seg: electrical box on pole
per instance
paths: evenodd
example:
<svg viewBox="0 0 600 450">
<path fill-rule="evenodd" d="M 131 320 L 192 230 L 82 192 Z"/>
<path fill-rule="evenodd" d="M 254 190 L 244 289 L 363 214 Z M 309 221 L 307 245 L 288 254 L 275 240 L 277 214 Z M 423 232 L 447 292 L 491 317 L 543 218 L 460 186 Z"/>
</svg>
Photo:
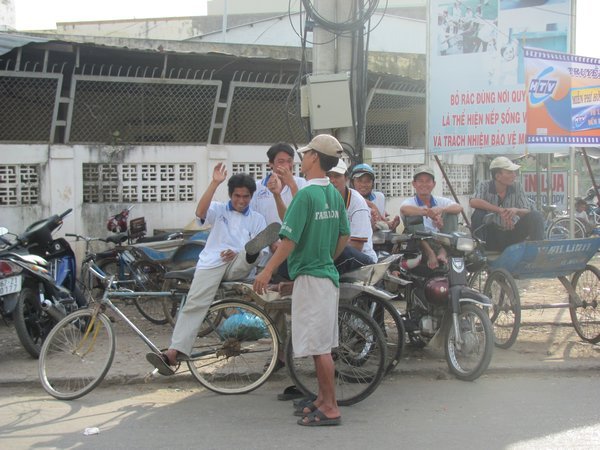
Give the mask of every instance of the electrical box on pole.
<svg viewBox="0 0 600 450">
<path fill-rule="evenodd" d="M 304 117 L 308 116 L 310 119 L 311 129 L 316 130 L 349 127 L 353 126 L 350 96 L 350 86 L 348 74 L 337 73 L 339 74 L 321 75 L 308 76 L 307 84 L 303 89 L 301 97 L 301 102 L 307 102 L 300 105 Z"/>
</svg>

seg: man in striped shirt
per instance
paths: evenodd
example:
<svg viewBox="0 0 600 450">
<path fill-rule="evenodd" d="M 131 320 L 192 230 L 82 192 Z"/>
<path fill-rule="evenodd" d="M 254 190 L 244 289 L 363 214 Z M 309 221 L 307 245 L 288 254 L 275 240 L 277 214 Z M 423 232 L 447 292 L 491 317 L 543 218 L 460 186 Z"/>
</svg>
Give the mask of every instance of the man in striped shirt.
<svg viewBox="0 0 600 450">
<path fill-rule="evenodd" d="M 469 203 L 474 210 L 472 217 L 472 226 L 475 233 L 486 241 L 486 249 L 500 252 L 510 245 L 527 240 L 537 241 L 544 239 L 544 226 L 542 214 L 534 210 L 527 198 L 521 185 L 516 182 L 517 172 L 521 167 L 505 157 L 496 157 L 490 164 L 492 179 L 479 183 Z M 483 218 L 490 213 L 494 213 L 493 222 L 483 225 Z"/>
</svg>

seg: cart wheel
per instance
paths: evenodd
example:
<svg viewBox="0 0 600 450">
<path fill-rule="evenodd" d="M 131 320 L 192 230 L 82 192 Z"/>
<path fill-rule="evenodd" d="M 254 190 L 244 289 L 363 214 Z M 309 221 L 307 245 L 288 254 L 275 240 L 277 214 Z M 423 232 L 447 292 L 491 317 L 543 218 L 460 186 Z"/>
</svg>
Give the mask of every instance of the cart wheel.
<svg viewBox="0 0 600 450">
<path fill-rule="evenodd" d="M 511 274 L 504 269 L 496 269 L 487 275 L 484 288 L 484 294 L 488 296 L 492 301 L 492 308 L 489 309 L 490 319 L 494 325 L 495 345 L 500 348 L 507 349 L 513 345 L 517 337 L 520 328 L 521 314 L 521 307 L 520 298 L 516 284 Z"/>
<path fill-rule="evenodd" d="M 600 269 L 591 265 L 587 265 L 584 269 L 575 273 L 571 281 L 573 288 L 579 297 L 580 303 L 574 298 L 570 297 L 570 313 L 572 322 L 575 329 L 578 334 L 582 339 L 591 343 L 596 343 L 600 342 Z"/>
</svg>

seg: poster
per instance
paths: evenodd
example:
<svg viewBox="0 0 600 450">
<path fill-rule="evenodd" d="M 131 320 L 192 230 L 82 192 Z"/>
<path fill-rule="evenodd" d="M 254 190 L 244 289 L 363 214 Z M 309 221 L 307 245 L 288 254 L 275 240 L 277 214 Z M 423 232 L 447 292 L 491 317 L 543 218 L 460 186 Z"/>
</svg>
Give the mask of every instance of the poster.
<svg viewBox="0 0 600 450">
<path fill-rule="evenodd" d="M 529 48 L 525 48 L 526 83 L 527 89 L 527 144 L 548 145 L 564 144 L 582 147 L 600 146 L 600 59 Z"/>
<path fill-rule="evenodd" d="M 567 211 L 567 185 L 568 175 L 567 171 L 553 171 L 551 174 L 551 197 L 549 200 L 547 193 L 548 188 L 547 183 L 547 173 L 543 172 L 540 173 L 540 182 L 541 188 L 540 192 L 542 205 L 556 205 L 559 211 Z M 521 171 L 521 186 L 523 187 L 528 198 L 535 204 L 537 198 L 538 180 L 538 176 L 535 172 Z"/>
<path fill-rule="evenodd" d="M 477 154 L 526 153 L 526 105 L 524 51 L 526 45 L 561 52 L 568 52 L 570 39 L 571 0 L 431 0 L 429 4 L 428 101 L 428 145 L 432 155 L 456 152 Z"/>
</svg>

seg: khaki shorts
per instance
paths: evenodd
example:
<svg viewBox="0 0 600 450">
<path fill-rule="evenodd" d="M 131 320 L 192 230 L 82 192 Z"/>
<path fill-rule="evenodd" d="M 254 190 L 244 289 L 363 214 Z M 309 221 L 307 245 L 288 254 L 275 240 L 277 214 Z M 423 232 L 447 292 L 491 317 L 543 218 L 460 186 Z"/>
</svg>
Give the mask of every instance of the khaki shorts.
<svg viewBox="0 0 600 450">
<path fill-rule="evenodd" d="M 295 357 L 300 357 L 329 354 L 333 348 L 338 347 L 338 312 L 339 290 L 329 278 L 319 278 L 307 275 L 300 275 L 294 281 L 294 287 L 292 297 L 292 343 Z"/>
</svg>

